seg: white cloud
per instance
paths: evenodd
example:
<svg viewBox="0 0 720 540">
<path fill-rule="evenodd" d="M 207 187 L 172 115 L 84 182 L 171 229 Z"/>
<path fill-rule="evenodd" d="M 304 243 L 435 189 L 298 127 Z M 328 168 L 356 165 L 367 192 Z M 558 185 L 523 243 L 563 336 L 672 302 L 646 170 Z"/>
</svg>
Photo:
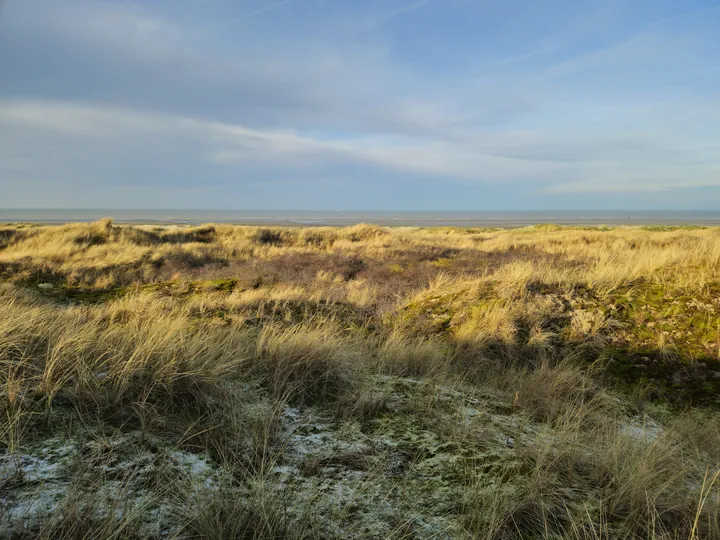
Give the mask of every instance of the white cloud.
<svg viewBox="0 0 720 540">
<path fill-rule="evenodd" d="M 242 163 L 249 161 L 269 164 L 303 164 L 308 165 L 331 162 L 350 162 L 371 164 L 399 171 L 461 179 L 508 180 L 514 175 L 547 169 L 547 164 L 530 164 L 523 160 L 492 156 L 460 144 L 437 140 L 433 141 L 386 137 L 358 137 L 351 140 L 322 140 L 293 132 L 254 129 L 243 126 L 178 116 L 149 113 L 113 108 L 41 101 L 0 101 L 0 124 L 9 130 L 13 129 L 38 130 L 37 135 L 52 133 L 82 138 L 95 146 L 105 139 L 112 145 L 118 144 L 118 140 L 138 142 L 138 137 L 194 140 L 210 151 L 207 156 L 210 162 L 223 164 Z"/>
<path fill-rule="evenodd" d="M 720 164 L 709 164 L 701 166 L 664 166 L 644 167 L 640 170 L 614 167 L 607 170 L 604 174 L 595 176 L 590 175 L 578 181 L 555 184 L 542 189 L 542 193 L 572 194 L 591 193 L 645 193 L 666 192 L 698 188 L 720 187 Z"/>
<path fill-rule="evenodd" d="M 84 164 L 97 171 L 94 154 L 110 151 L 122 155 L 124 147 L 130 159 L 134 151 L 142 155 L 161 145 L 163 151 L 158 160 L 168 159 L 175 151 L 184 153 L 183 157 L 206 165 L 240 166 L 249 163 L 270 167 L 317 166 L 338 163 L 378 166 L 401 173 L 444 178 L 455 182 L 492 183 L 521 182 L 535 184 L 545 192 L 644 191 L 720 184 L 720 162 L 716 157 L 719 144 L 686 144 L 653 136 L 577 137 L 571 138 L 529 133 L 488 134 L 457 140 L 378 136 L 358 136 L 351 138 L 320 138 L 292 131 L 267 130 L 182 116 L 60 102 L 0 100 L 0 127 L 13 140 L 15 131 L 25 141 L 21 149 L 8 141 L 0 151 L 0 159 L 7 163 L 22 163 L 26 171 L 53 159 L 53 153 L 47 151 L 48 143 L 60 153 L 86 148 L 96 150 L 86 152 L 84 160 L 74 161 L 80 175 Z M 154 159 L 151 153 L 143 159 Z"/>
</svg>

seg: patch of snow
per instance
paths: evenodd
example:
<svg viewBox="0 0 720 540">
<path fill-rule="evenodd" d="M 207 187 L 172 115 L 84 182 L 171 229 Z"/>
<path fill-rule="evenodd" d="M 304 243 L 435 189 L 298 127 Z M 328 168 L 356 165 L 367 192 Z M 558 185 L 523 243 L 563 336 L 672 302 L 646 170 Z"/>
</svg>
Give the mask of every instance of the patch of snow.
<svg viewBox="0 0 720 540">
<path fill-rule="evenodd" d="M 287 419 L 292 420 L 296 420 L 300 418 L 300 412 L 298 408 L 296 407 L 287 407 L 283 412 L 282 416 Z"/>
<path fill-rule="evenodd" d="M 166 530 L 170 532 L 179 525 L 173 516 L 174 502 L 168 501 L 162 485 L 159 492 L 154 491 L 153 474 L 158 466 L 170 467 L 170 476 L 199 489 L 218 489 L 222 474 L 206 457 L 164 447 L 161 441 L 154 440 L 150 450 L 146 449 L 147 437 L 139 433 L 129 433 L 109 437 L 105 440 L 49 439 L 36 447 L 29 446 L 14 455 L 0 456 L 0 481 L 4 481 L 5 492 L 0 499 L 0 537 L 10 537 L 14 533 L 32 534 L 55 512 L 61 508 L 77 477 L 76 457 L 82 448 L 84 452 L 89 450 L 92 457 L 83 463 L 85 470 L 81 471 L 84 476 L 103 478 L 102 483 L 86 493 L 85 504 L 89 504 L 98 520 L 114 514 L 120 518 L 131 508 L 142 509 L 142 515 L 149 517 L 148 530 Z"/>
<path fill-rule="evenodd" d="M 644 417 L 625 422 L 620 427 L 620 434 L 636 439 L 651 442 L 655 441 L 664 431 L 661 425 L 660 425 L 649 417 Z"/>
<path fill-rule="evenodd" d="M 43 486 L 36 491 L 33 498 L 29 498 L 13 501 L 5 507 L 6 513 L 5 519 L 12 520 L 21 520 L 26 521 L 45 517 L 56 510 L 67 493 L 67 487 L 58 486 L 54 487 Z"/>
<path fill-rule="evenodd" d="M 191 480 L 194 485 L 201 485 L 207 488 L 212 488 L 217 486 L 219 481 L 219 476 L 216 467 L 209 462 L 206 458 L 190 453 L 175 450 L 169 453 L 170 457 L 176 461 L 190 477 Z"/>
<path fill-rule="evenodd" d="M 283 476 L 291 476 L 299 474 L 299 469 L 294 466 L 284 465 L 281 466 L 276 466 L 271 469 L 273 473 Z"/>
</svg>

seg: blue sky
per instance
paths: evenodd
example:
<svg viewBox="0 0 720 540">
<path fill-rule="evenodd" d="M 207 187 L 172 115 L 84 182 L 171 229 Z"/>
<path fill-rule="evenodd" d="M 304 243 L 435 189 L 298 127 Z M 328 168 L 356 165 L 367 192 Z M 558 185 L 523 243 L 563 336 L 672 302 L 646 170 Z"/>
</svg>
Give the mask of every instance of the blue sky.
<svg viewBox="0 0 720 540">
<path fill-rule="evenodd" d="M 236 209 L 720 209 L 720 2 L 707 0 L 283 0 L 6 0 L 0 9 L 0 207 L 205 208 Z"/>
</svg>

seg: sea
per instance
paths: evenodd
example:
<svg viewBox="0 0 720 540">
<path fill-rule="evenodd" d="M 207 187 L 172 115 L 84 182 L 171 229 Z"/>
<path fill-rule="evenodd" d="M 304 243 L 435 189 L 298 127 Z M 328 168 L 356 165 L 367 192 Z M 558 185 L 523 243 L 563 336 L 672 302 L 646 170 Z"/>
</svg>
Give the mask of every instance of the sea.
<svg viewBox="0 0 720 540">
<path fill-rule="evenodd" d="M 137 224 L 177 224 L 194 225 L 206 223 L 225 223 L 255 225 L 312 226 L 344 226 L 362 223 L 376 224 L 381 226 L 468 227 L 516 228 L 539 224 L 550 224 L 592 226 L 644 225 L 695 226 L 720 225 L 720 210 L 702 211 L 434 211 L 335 211 L 241 210 L 163 209 L 0 209 L 0 223 L 27 222 L 49 224 L 59 224 L 71 222 L 89 222 L 108 217 L 118 223 Z"/>
</svg>

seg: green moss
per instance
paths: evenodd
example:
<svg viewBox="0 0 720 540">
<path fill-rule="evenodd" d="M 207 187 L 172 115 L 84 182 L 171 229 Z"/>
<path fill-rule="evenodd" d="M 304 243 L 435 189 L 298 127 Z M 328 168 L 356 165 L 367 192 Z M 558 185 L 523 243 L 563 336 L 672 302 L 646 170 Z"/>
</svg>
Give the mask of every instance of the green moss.
<svg viewBox="0 0 720 540">
<path fill-rule="evenodd" d="M 238 280 L 234 278 L 230 278 L 226 279 L 222 279 L 196 282 L 192 282 L 193 292 L 199 290 L 206 290 L 222 292 L 230 292 L 234 290 Z"/>
<path fill-rule="evenodd" d="M 432 335 L 447 334 L 455 312 L 454 303 L 460 293 L 450 293 L 429 296 L 420 301 L 412 302 L 404 306 L 397 312 L 388 318 L 387 323 L 392 326 L 397 326 L 415 334 Z"/>
<path fill-rule="evenodd" d="M 433 266 L 435 266 L 439 268 L 448 268 L 452 266 L 453 264 L 453 259 L 447 258 L 440 258 L 432 262 Z"/>
<path fill-rule="evenodd" d="M 688 363 L 699 361 L 712 361 L 720 359 L 720 320 L 716 312 L 720 307 L 712 295 L 704 294 L 687 295 L 680 292 L 669 292 L 660 285 L 642 283 L 631 287 L 625 287 L 612 293 L 603 307 L 613 317 L 623 324 L 623 328 L 612 336 L 612 340 L 615 345 L 623 345 L 627 350 L 651 355 L 656 353 L 674 357 L 679 360 Z"/>
<path fill-rule="evenodd" d="M 471 316 L 471 311 L 496 299 L 495 285 L 489 281 L 480 285 L 473 284 L 456 287 L 451 290 L 425 295 L 401 307 L 387 318 L 385 322 L 388 326 L 400 328 L 415 335 L 452 337 L 452 332 L 455 327 Z"/>
<path fill-rule="evenodd" d="M 646 353 L 632 352 L 622 348 L 613 348 L 604 351 L 603 363 L 609 376 L 628 391 L 642 394 L 651 399 L 677 405 L 702 405 L 716 407 L 720 406 L 720 363 L 703 363 L 689 368 L 677 360 L 668 360 L 657 355 L 650 355 Z"/>
<path fill-rule="evenodd" d="M 63 302 L 74 302 L 94 304 L 116 299 L 130 293 L 145 292 L 158 292 L 175 296 L 185 296 L 201 292 L 212 291 L 229 293 L 233 291 L 237 284 L 237 279 L 233 278 L 215 280 L 180 282 L 173 281 L 152 283 L 144 285 L 102 288 L 92 288 L 67 284 L 62 276 L 52 275 L 54 276 L 43 276 L 39 283 L 47 283 L 53 285 L 52 288 L 39 290 L 42 295 Z M 36 277 L 32 283 L 25 283 L 25 285 L 33 289 L 38 290 L 35 282 L 40 278 Z"/>
<path fill-rule="evenodd" d="M 123 296 L 127 293 L 128 289 L 124 287 L 111 288 L 107 289 L 85 289 L 77 287 L 68 287 L 67 286 L 59 288 L 59 298 L 76 302 L 88 303 L 92 304 L 99 303 L 119 298 Z"/>
</svg>

